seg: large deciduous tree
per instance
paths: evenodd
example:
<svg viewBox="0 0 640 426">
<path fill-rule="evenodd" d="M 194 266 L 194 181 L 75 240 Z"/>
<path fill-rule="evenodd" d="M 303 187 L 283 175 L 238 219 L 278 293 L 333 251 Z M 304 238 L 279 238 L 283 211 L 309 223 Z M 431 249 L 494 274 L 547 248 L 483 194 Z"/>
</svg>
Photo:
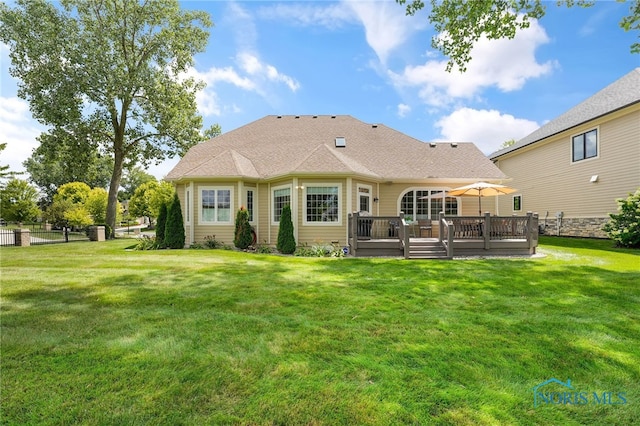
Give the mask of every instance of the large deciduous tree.
<svg viewBox="0 0 640 426">
<path fill-rule="evenodd" d="M 455 64 L 459 70 L 464 71 L 471 58 L 471 51 L 475 43 L 483 36 L 490 39 L 514 38 L 517 31 L 529 27 L 531 19 L 539 19 L 545 15 L 547 0 L 430 0 L 429 15 L 428 19 L 432 23 L 437 34 L 431 40 L 432 47 L 440 51 L 449 58 L 446 71 L 450 71 Z M 620 25 L 625 31 L 634 30 L 640 30 L 640 0 L 630 0 L 630 14 L 621 20 Z M 395 0 L 399 4 L 405 6 L 407 15 L 413 15 L 418 11 L 425 8 L 425 2 L 421 0 Z M 586 0 L 558 0 L 558 5 L 564 4 L 569 7 L 576 5 L 586 7 L 593 5 L 594 1 Z M 631 52 L 640 54 L 640 42 L 631 44 Z"/>
<path fill-rule="evenodd" d="M 32 115 L 43 124 L 75 134 L 80 129 L 91 129 L 85 140 L 113 159 L 113 166 L 110 180 L 106 221 L 113 229 L 116 220 L 118 191 L 124 167 L 143 164 L 182 154 L 201 139 L 202 118 L 197 114 L 195 96 L 203 84 L 185 76 L 195 54 L 204 51 L 209 37 L 210 18 L 205 12 L 181 10 L 177 0 L 63 0 L 57 6 L 44 0 L 17 0 L 15 9 L 0 3 L 0 40 L 10 46 L 11 74 L 19 79 L 19 96 L 29 101 Z"/>
</svg>

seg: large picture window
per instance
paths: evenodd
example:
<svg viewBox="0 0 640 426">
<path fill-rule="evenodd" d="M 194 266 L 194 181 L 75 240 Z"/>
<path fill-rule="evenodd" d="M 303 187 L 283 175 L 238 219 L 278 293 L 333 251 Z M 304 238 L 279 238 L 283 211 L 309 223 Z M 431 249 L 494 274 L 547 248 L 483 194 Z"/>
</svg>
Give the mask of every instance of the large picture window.
<svg viewBox="0 0 640 426">
<path fill-rule="evenodd" d="M 340 222 L 340 217 L 339 186 L 311 186 L 306 188 L 306 222 Z"/>
<path fill-rule="evenodd" d="M 201 222 L 214 223 L 231 223 L 231 208 L 232 190 L 229 188 L 206 188 L 201 190 Z"/>
<path fill-rule="evenodd" d="M 572 156 L 573 162 L 575 162 L 590 158 L 596 157 L 598 154 L 597 128 L 588 132 L 573 136 L 572 141 Z"/>
<path fill-rule="evenodd" d="M 287 205 L 291 205 L 291 187 L 282 187 L 280 188 L 274 188 L 272 192 L 273 196 L 273 222 L 279 223 L 282 212 L 283 207 Z"/>
<path fill-rule="evenodd" d="M 449 197 L 445 196 L 446 189 L 423 189 L 409 191 L 404 194 L 400 202 L 400 210 L 404 212 L 406 217 L 412 220 L 417 220 L 421 219 L 434 220 L 438 218 L 439 212 L 444 211 L 446 215 L 454 216 L 458 214 L 458 203 L 456 197 Z"/>
</svg>

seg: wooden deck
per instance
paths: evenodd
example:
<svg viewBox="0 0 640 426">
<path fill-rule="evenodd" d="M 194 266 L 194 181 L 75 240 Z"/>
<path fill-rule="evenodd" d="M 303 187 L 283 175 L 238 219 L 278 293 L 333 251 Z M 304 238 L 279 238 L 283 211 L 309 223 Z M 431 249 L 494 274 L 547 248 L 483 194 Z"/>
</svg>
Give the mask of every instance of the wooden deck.
<svg viewBox="0 0 640 426">
<path fill-rule="evenodd" d="M 530 255 L 535 254 L 538 241 L 538 216 L 529 212 L 526 216 L 494 216 L 448 217 L 441 214 L 438 221 L 433 221 L 429 232 L 431 238 L 417 234 L 426 230 L 417 230 L 414 224 L 405 221 L 403 215 L 397 217 L 389 216 L 361 216 L 354 214 L 349 216 L 349 242 L 351 254 L 358 257 L 404 257 L 408 259 L 449 259 L 462 256 L 489 256 Z"/>
</svg>

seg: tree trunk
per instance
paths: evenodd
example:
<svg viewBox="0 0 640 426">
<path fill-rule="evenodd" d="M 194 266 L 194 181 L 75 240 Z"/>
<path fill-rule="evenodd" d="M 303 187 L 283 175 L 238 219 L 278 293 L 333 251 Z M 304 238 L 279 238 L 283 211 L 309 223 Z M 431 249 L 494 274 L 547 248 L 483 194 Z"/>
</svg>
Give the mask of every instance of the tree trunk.
<svg viewBox="0 0 640 426">
<path fill-rule="evenodd" d="M 116 225 L 117 213 L 117 205 L 118 201 L 117 198 L 121 180 L 124 160 L 122 149 L 116 149 L 114 157 L 114 165 L 109 190 L 106 217 L 107 224 L 111 229 L 111 235 L 107 235 L 107 239 L 114 238 Z"/>
</svg>

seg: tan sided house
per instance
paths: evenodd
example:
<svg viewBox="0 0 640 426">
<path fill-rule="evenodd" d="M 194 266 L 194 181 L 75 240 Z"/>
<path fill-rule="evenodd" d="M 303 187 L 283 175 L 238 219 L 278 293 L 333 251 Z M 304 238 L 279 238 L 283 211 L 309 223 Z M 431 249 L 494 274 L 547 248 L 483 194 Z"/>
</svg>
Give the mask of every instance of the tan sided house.
<svg viewBox="0 0 640 426">
<path fill-rule="evenodd" d="M 519 213 L 528 210 L 538 212 L 541 226 L 546 225 L 545 234 L 607 238 L 601 227 L 617 209 L 616 199 L 626 197 L 640 187 L 640 68 L 637 68 L 560 116 L 544 125 L 509 148 L 494 153 L 490 157 L 503 172 L 513 179 L 509 184 L 520 191 L 498 200 L 501 213 Z"/>
<path fill-rule="evenodd" d="M 401 211 L 414 220 L 437 220 L 440 211 L 453 216 L 477 214 L 477 200 L 447 197 L 443 195 L 449 189 L 481 180 L 500 183 L 508 177 L 471 143 L 425 143 L 380 124 L 367 124 L 348 115 L 325 116 L 268 116 L 195 146 L 184 156 L 166 178 L 175 184 L 183 207 L 187 245 L 202 241 L 209 235 L 230 245 L 233 240 L 235 214 L 241 206 L 247 208 L 259 244 L 276 245 L 281 213 L 285 205 L 291 205 L 296 241 L 300 244 L 332 243 L 347 246 L 349 214 L 354 212 L 374 216 L 398 216 Z M 487 200 L 482 208 L 492 212 L 493 200 Z"/>
</svg>

